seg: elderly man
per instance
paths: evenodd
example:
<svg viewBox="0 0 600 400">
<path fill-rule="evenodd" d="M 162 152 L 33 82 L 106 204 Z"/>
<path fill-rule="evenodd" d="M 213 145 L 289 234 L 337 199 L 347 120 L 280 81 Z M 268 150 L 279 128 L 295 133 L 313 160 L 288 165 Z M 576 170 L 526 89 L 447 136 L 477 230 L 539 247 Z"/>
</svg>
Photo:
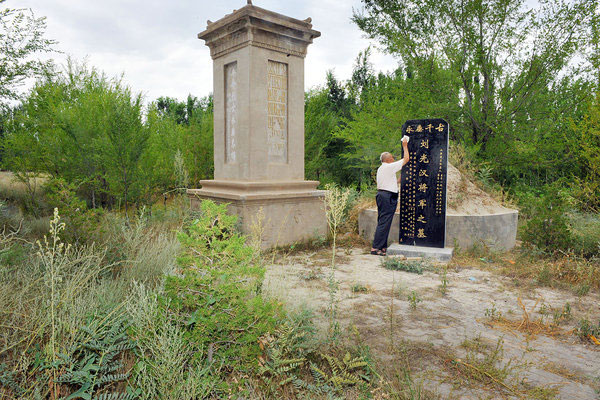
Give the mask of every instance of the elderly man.
<svg viewBox="0 0 600 400">
<path fill-rule="evenodd" d="M 408 143 L 409 138 L 405 135 L 402 139 L 404 158 L 396 162 L 391 153 L 387 152 L 382 153 L 380 157 L 381 165 L 377 171 L 377 190 L 376 200 L 378 211 L 378 216 L 377 225 L 371 250 L 371 254 L 385 256 L 387 248 L 387 241 L 393 217 L 397 207 L 399 187 L 398 184 L 400 180 L 396 175 L 409 160 Z"/>
</svg>

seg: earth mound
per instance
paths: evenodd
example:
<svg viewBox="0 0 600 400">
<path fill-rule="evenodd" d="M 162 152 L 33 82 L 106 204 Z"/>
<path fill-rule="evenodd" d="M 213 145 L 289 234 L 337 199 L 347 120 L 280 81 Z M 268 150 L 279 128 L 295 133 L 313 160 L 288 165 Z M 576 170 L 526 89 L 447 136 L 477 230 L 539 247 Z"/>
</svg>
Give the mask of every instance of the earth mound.
<svg viewBox="0 0 600 400">
<path fill-rule="evenodd" d="M 456 168 L 452 164 L 448 163 L 447 190 L 447 214 L 460 215 L 484 215 L 510 212 L 512 210 L 504 206 L 490 195 L 481 189 L 472 182 Z"/>
</svg>

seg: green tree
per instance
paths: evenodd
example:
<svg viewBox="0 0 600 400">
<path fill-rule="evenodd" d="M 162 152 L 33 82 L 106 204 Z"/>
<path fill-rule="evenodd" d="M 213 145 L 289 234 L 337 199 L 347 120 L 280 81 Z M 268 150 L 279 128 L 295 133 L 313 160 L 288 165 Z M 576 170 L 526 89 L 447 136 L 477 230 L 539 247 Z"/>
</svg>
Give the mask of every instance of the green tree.
<svg viewBox="0 0 600 400">
<path fill-rule="evenodd" d="M 577 198 L 579 199 L 581 208 L 598 213 L 600 210 L 600 93 L 599 91 L 590 103 L 586 115 L 574 125 L 574 135 L 577 146 L 576 150 L 580 158 L 583 169 L 581 176 L 575 179 L 573 186 Z"/>
<path fill-rule="evenodd" d="M 142 122 L 141 101 L 141 94 L 133 97 L 128 88 L 121 88 L 116 86 L 117 91 L 113 92 L 114 96 L 106 106 L 107 117 L 107 129 L 99 150 L 111 195 L 124 201 L 125 211 L 127 215 L 128 201 L 140 199 L 147 185 L 143 178 L 144 176 L 140 167 L 140 161 L 147 148 L 149 132 Z"/>
<path fill-rule="evenodd" d="M 458 89 L 450 84 L 432 84 L 432 82 L 452 82 L 448 71 L 433 64 L 427 75 L 410 74 L 399 70 L 389 75 L 381 74 L 373 80 L 368 89 L 363 89 L 361 107 L 353 110 L 351 117 L 345 120 L 345 124 L 337 129 L 333 135 L 346 143 L 346 148 L 341 155 L 346 165 L 354 170 L 360 181 L 371 186 L 374 182 L 373 174 L 380 163 L 379 157 L 382 152 L 389 151 L 399 157 L 401 156 L 402 125 L 407 119 L 422 118 L 433 116 L 441 116 L 449 120 L 455 120 L 458 114 Z"/>
<path fill-rule="evenodd" d="M 53 52 L 52 45 L 57 42 L 44 38 L 46 26 L 45 18 L 36 18 L 31 10 L 3 8 L 0 13 L 0 108 L 5 109 L 9 106 L 10 102 L 19 99 L 21 95 L 21 88 L 28 78 L 40 77 L 52 72 L 52 60 L 42 61 L 34 57 L 42 54 Z M 5 0 L 0 0 L 0 8 L 5 1 Z"/>
<path fill-rule="evenodd" d="M 329 107 L 329 94 L 327 90 L 323 88 L 311 90 L 305 94 L 305 165 L 306 175 L 308 179 L 315 179 L 321 181 L 327 178 L 326 174 L 333 171 L 329 168 L 328 161 L 328 149 L 333 136 L 333 132 L 340 122 L 340 116 Z"/>
<path fill-rule="evenodd" d="M 185 166 L 192 184 L 201 179 L 210 179 L 213 175 L 213 149 L 214 145 L 213 134 L 213 107 L 212 96 L 205 97 L 200 99 L 190 95 L 184 103 L 167 97 L 161 97 L 149 107 L 147 122 L 150 129 L 157 133 L 151 145 L 157 148 L 155 152 L 161 157 L 166 157 L 171 160 L 169 170 L 162 174 L 163 178 L 172 181 L 174 172 L 172 168 L 175 155 L 179 150 L 185 162 Z M 171 178 L 166 177 L 170 174 Z"/>
<path fill-rule="evenodd" d="M 364 12 L 354 12 L 353 21 L 372 38 L 378 39 L 389 52 L 398 56 L 406 67 L 422 75 L 431 62 L 438 62 L 460 82 L 463 118 L 452 122 L 465 126 L 459 132 L 469 133 L 470 139 L 484 148 L 490 139 L 514 125 L 516 115 L 528 111 L 532 97 L 558 79 L 568 70 L 573 57 L 589 40 L 591 22 L 597 8 L 597 0 L 542 0 L 536 9 L 527 9 L 525 0 L 427 0 L 423 1 L 363 0 L 365 7 Z"/>
<path fill-rule="evenodd" d="M 328 71 L 326 75 L 326 86 L 311 91 L 305 95 L 305 164 L 308 178 L 319 179 L 322 183 L 329 182 L 334 182 L 345 186 L 357 184 L 357 178 L 356 171 L 346 163 L 341 156 L 347 149 L 347 144 L 345 140 L 334 135 L 336 129 L 344 124 L 356 107 L 355 99 L 349 91 L 349 84 L 338 80 L 332 71 Z"/>
<path fill-rule="evenodd" d="M 78 188 L 78 193 L 85 198 L 93 208 L 100 205 L 111 206 L 139 202 L 148 197 L 146 191 L 156 191 L 156 187 L 146 185 L 147 173 L 152 172 L 152 168 L 141 169 L 141 163 L 148 150 L 148 139 L 150 132 L 143 124 L 140 94 L 136 96 L 118 79 L 111 79 L 93 69 L 70 62 L 66 70 L 61 73 L 38 82 L 22 105 L 22 109 L 16 114 L 4 141 L 6 153 L 4 164 L 25 182 L 29 182 L 32 174 L 44 174 L 53 178 L 61 178 Z"/>
</svg>

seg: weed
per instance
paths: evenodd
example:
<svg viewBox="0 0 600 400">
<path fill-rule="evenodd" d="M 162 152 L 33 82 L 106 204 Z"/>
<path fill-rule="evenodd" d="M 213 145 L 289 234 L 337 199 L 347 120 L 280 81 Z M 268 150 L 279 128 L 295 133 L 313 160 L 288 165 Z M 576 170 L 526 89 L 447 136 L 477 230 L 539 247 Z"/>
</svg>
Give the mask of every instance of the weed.
<svg viewBox="0 0 600 400">
<path fill-rule="evenodd" d="M 286 386 L 291 386 L 298 392 L 307 394 L 332 396 L 340 393 L 344 387 L 370 383 L 373 379 L 373 372 L 367 356 L 360 354 L 353 357 L 350 352 L 346 352 L 342 358 L 329 354 L 318 352 L 315 337 L 315 330 L 312 322 L 313 314 L 304 309 L 300 314 L 289 319 L 272 333 L 268 333 L 259 339 L 259 344 L 264 350 L 264 356 L 259 357 L 259 372 L 270 389 L 273 396 L 278 398 L 277 393 Z"/>
<path fill-rule="evenodd" d="M 219 366 L 203 365 L 197 357 L 196 349 L 184 338 L 185 332 L 173 318 L 173 314 L 160 305 L 161 290 L 155 291 L 140 283 L 135 283 L 126 305 L 137 347 L 136 351 L 137 361 L 133 372 L 132 381 L 141 391 L 140 399 L 147 400 L 158 398 L 168 400 L 192 400 L 209 397 L 221 382 L 219 378 Z"/>
<path fill-rule="evenodd" d="M 392 273 L 392 282 L 391 291 L 392 295 L 389 299 L 390 303 L 388 308 L 389 330 L 388 334 L 390 343 L 390 348 L 392 348 L 394 344 L 394 337 L 395 339 L 394 330 L 394 314 L 395 316 L 394 307 L 394 294 L 396 281 L 395 280 L 395 275 L 396 274 Z"/>
<path fill-rule="evenodd" d="M 265 216 L 263 207 L 260 207 L 257 213 L 253 216 L 252 221 L 250 225 L 250 233 L 249 237 L 251 246 L 252 246 L 259 252 L 261 251 L 265 230 Z"/>
<path fill-rule="evenodd" d="M 308 268 L 310 269 L 304 271 L 300 273 L 300 277 L 305 280 L 309 281 L 314 280 L 318 280 L 322 278 L 322 275 L 319 269 L 315 268 Z"/>
<path fill-rule="evenodd" d="M 502 319 L 502 313 L 496 308 L 496 304 L 494 303 L 493 302 L 490 308 L 486 308 L 484 312 L 485 317 L 493 321 L 498 321 Z"/>
<path fill-rule="evenodd" d="M 347 208 L 349 203 L 348 200 L 350 193 L 350 189 L 344 189 L 332 184 L 326 186 L 324 202 L 325 202 L 327 222 L 332 236 L 332 259 L 331 263 L 333 269 L 335 265 L 336 242 L 338 231 L 343 222 L 347 212 Z"/>
<path fill-rule="evenodd" d="M 516 377 L 516 371 L 523 366 L 514 364 L 512 359 L 505 362 L 504 357 L 503 341 L 501 337 L 493 347 L 486 345 L 479 337 L 474 339 L 464 341 L 462 345 L 468 351 L 464 359 L 456 358 L 452 361 L 452 366 L 458 370 L 457 379 L 460 379 L 461 384 L 472 384 L 477 383 L 494 388 L 497 392 L 506 392 L 519 398 L 528 398 L 551 399 L 555 398 L 558 390 L 551 388 L 530 387 L 522 385 L 510 383 L 520 381 Z"/>
<path fill-rule="evenodd" d="M 17 375 L 15 371 L 10 371 L 5 363 L 0 363 L 0 388 L 4 387 L 5 388 L 11 391 L 13 395 L 18 397 L 22 396 L 25 391 L 17 381 L 16 376 Z M 2 394 L 3 394 L 0 390 L 0 398 Z"/>
<path fill-rule="evenodd" d="M 350 353 L 346 352 L 342 359 L 326 354 L 321 354 L 321 356 L 327 363 L 328 368 L 324 368 L 314 363 L 310 363 L 310 369 L 315 383 L 314 387 L 318 390 L 312 390 L 318 393 L 325 393 L 340 392 L 343 387 L 369 382 L 372 378 L 365 374 L 367 363 L 362 356 L 352 357 Z M 301 388 L 312 389 L 311 386 L 305 386 L 297 383 L 296 386 Z"/>
<path fill-rule="evenodd" d="M 562 310 L 555 310 L 553 314 L 553 322 L 555 325 L 559 325 L 562 321 L 566 321 L 570 319 L 571 317 L 571 306 L 569 302 L 567 302 L 564 306 Z"/>
<path fill-rule="evenodd" d="M 420 358 L 424 356 L 432 356 L 436 357 L 435 350 L 432 349 L 431 345 L 418 342 L 409 342 L 404 340 L 390 349 L 390 355 L 393 356 L 393 362 L 385 363 L 387 368 L 384 370 L 381 385 L 390 396 L 383 395 L 382 398 L 389 398 L 401 400 L 430 400 L 439 399 L 440 397 L 430 392 L 424 388 L 423 381 L 414 377 L 415 365 Z"/>
<path fill-rule="evenodd" d="M 448 283 L 447 272 L 447 266 L 444 266 L 442 272 L 440 276 L 441 282 L 441 284 L 439 288 L 442 295 L 445 295 L 447 292 Z"/>
<path fill-rule="evenodd" d="M 335 185 L 331 184 L 326 186 L 326 190 L 324 199 L 326 212 L 326 217 L 330 232 L 332 236 L 332 247 L 331 270 L 328 280 L 329 297 L 330 297 L 328 308 L 329 318 L 329 336 L 332 340 L 336 339 L 339 333 L 339 325 L 337 321 L 337 301 L 336 296 L 339 285 L 335 278 L 335 264 L 337 237 L 339 227 L 341 226 L 346 215 L 349 202 L 350 189 L 342 189 Z"/>
<path fill-rule="evenodd" d="M 552 275 L 551 277 L 551 272 L 549 267 L 545 264 L 540 270 L 537 277 L 537 283 L 543 286 L 550 286 Z"/>
<path fill-rule="evenodd" d="M 584 339 L 589 339 L 597 345 L 600 345 L 600 321 L 595 326 L 592 322 L 585 318 L 582 318 L 578 323 L 575 333 L 581 338 Z"/>
<path fill-rule="evenodd" d="M 367 287 L 360 283 L 356 283 L 351 286 L 351 292 L 354 293 L 366 293 L 370 290 Z"/>
<path fill-rule="evenodd" d="M 408 296 L 408 300 L 411 308 L 412 310 L 416 310 L 418 303 L 422 302 L 422 300 L 417 293 L 413 290 Z"/>
<path fill-rule="evenodd" d="M 273 391 L 295 380 L 299 380 L 302 368 L 306 365 L 308 356 L 316 350 L 315 331 L 311 321 L 313 316 L 309 310 L 303 310 L 300 314 L 287 320 L 278 328 L 274 330 L 273 334 L 267 333 L 259 339 L 259 344 L 265 355 L 259 357 L 259 373 Z"/>
<path fill-rule="evenodd" d="M 381 262 L 382 267 L 389 270 L 393 270 L 402 271 L 419 274 L 423 274 L 424 267 L 429 265 L 421 261 L 407 261 L 402 259 L 398 257 L 385 257 Z"/>
<path fill-rule="evenodd" d="M 590 284 L 588 283 L 582 283 L 576 287 L 575 294 L 580 297 L 586 296 L 589 292 L 591 288 Z"/>
<path fill-rule="evenodd" d="M 536 302 L 528 311 L 520 298 L 517 299 L 518 304 L 522 311 L 522 315 L 520 320 L 510 320 L 506 319 L 500 315 L 496 318 L 490 318 L 493 324 L 501 326 L 510 330 L 516 330 L 525 333 L 527 340 L 534 338 L 539 334 L 544 334 L 550 336 L 560 335 L 565 333 L 558 327 L 557 323 L 548 323 L 544 321 L 544 315 L 537 319 L 532 319 L 531 316 L 535 310 L 539 302 L 539 298 Z M 563 310 L 562 313 L 570 313 L 570 305 Z"/>
<path fill-rule="evenodd" d="M 106 391 L 107 388 L 115 383 L 127 381 L 129 372 L 122 372 L 124 365 L 120 358 L 123 353 L 134 348 L 134 344 L 127 335 L 126 331 L 128 326 L 125 319 L 121 318 L 114 321 L 108 319 L 112 324 L 106 324 L 107 319 L 105 316 L 101 318 L 96 317 L 87 325 L 82 327 L 79 334 L 69 350 L 65 354 L 61 354 L 56 364 L 64 371 L 55 382 L 67 385 L 74 388 L 70 397 L 92 398 L 95 394 L 102 393 L 110 398 L 117 398 L 125 400 L 133 400 L 140 393 Z"/>
</svg>

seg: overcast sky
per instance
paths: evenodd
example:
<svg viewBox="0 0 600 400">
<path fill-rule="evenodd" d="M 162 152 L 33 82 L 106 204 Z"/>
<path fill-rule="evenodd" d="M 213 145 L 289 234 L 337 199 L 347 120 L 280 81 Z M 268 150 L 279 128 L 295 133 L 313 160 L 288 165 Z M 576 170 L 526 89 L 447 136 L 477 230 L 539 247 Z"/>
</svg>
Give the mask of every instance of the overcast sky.
<svg viewBox="0 0 600 400">
<path fill-rule="evenodd" d="M 112 76 L 124 73 L 125 80 L 135 92 L 143 92 L 146 101 L 151 101 L 160 96 L 168 96 L 183 99 L 190 93 L 197 96 L 207 96 L 212 90 L 212 62 L 208 49 L 201 40 L 197 39 L 197 34 L 205 29 L 207 19 L 215 21 L 246 4 L 246 0 L 171 0 L 9 0 L 2 5 L 12 8 L 31 8 L 36 16 L 47 16 L 47 37 L 58 41 L 57 48 L 66 54 L 55 55 L 55 59 L 63 65 L 68 55 L 80 60 L 87 58 L 89 65 L 94 66 Z M 306 61 L 305 81 L 306 89 L 324 83 L 326 71 L 332 68 L 339 79 L 350 78 L 353 63 L 359 51 L 365 49 L 370 43 L 350 20 L 352 9 L 361 7 L 360 0 L 308 0 L 300 1 L 254 0 L 254 5 L 300 19 L 312 17 L 313 28 L 323 33 L 308 49 Z M 373 49 L 372 61 L 377 71 L 390 71 L 395 69 L 396 61 L 390 56 Z"/>
</svg>

